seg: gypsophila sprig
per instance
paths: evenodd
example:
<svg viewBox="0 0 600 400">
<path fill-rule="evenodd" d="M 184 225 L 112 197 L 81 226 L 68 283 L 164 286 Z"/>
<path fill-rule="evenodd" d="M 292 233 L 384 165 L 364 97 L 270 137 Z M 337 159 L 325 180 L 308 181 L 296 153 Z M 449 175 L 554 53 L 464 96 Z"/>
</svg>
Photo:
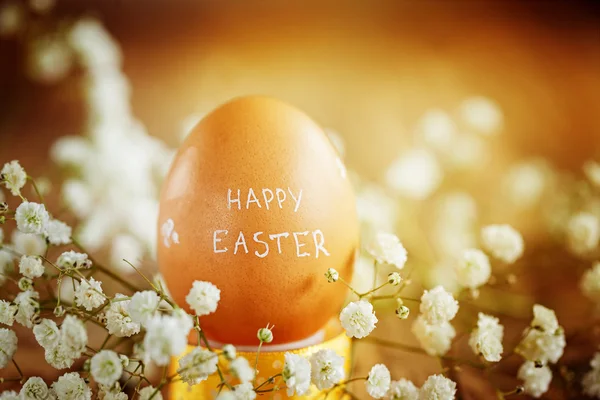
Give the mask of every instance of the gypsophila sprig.
<svg viewBox="0 0 600 400">
<path fill-rule="evenodd" d="M 48 387 L 42 378 L 38 377 L 30 377 L 24 384 L 19 394 L 21 400 L 40 400 L 55 399 L 56 397 Z"/>
<path fill-rule="evenodd" d="M 94 355 L 91 359 L 90 371 L 95 381 L 106 386 L 111 386 L 122 376 L 123 368 L 119 355 L 113 351 L 109 350 L 102 350 Z"/>
<path fill-rule="evenodd" d="M 48 213 L 44 205 L 32 202 L 27 202 L 25 201 L 18 206 L 15 215 L 15 219 L 17 223 L 17 227 L 22 233 L 40 234 L 44 234 L 50 218 Z"/>
<path fill-rule="evenodd" d="M 72 228 L 65 223 L 58 220 L 54 219 L 49 221 L 47 225 L 45 234 L 46 234 L 47 239 L 51 244 L 56 246 L 69 244 L 71 242 Z"/>
<path fill-rule="evenodd" d="M 148 291 L 136 292 L 127 305 L 127 311 L 133 322 L 144 326 L 155 314 L 159 306 L 160 299 L 156 292 L 147 290 Z"/>
<path fill-rule="evenodd" d="M 403 269 L 407 259 L 407 252 L 397 236 L 387 233 L 378 233 L 367 248 L 367 250 L 375 260 L 381 263 L 392 265 L 399 269 Z"/>
<path fill-rule="evenodd" d="M 365 300 L 359 300 L 348 304 L 342 311 L 339 318 L 344 329 L 349 337 L 355 337 L 359 339 L 368 336 L 375 328 L 375 326 L 378 321 L 371 303 Z"/>
<path fill-rule="evenodd" d="M 5 164 L 0 172 L 0 182 L 1 180 L 9 191 L 15 196 L 20 196 L 20 191 L 26 183 L 27 175 L 25 171 L 17 160 L 14 160 Z"/>
<path fill-rule="evenodd" d="M 430 324 L 423 315 L 419 315 L 412 325 L 412 331 L 415 336 L 426 353 L 433 356 L 440 356 L 446 354 L 450 348 L 452 341 L 456 335 L 456 332 L 454 328 L 450 323 L 446 321 L 434 324 Z"/>
<path fill-rule="evenodd" d="M 0 300 L 0 323 L 5 325 L 12 326 L 14 322 L 16 311 L 17 313 L 17 306 L 5 300 Z"/>
<path fill-rule="evenodd" d="M 391 381 L 391 377 L 390 373 L 388 369 L 385 365 L 381 364 L 375 364 L 371 369 L 368 376 L 366 383 L 366 389 L 368 394 L 375 399 L 379 399 L 384 397 L 387 393 L 390 387 Z"/>
<path fill-rule="evenodd" d="M 139 323 L 135 323 L 130 316 L 128 311 L 130 300 L 124 300 L 128 297 L 121 294 L 116 294 L 105 314 L 106 318 L 106 327 L 109 333 L 118 337 L 129 337 L 135 334 L 139 333 L 141 327 Z"/>
<path fill-rule="evenodd" d="M 523 386 L 526 393 L 536 398 L 537 398 L 548 391 L 550 383 L 552 379 L 552 373 L 549 367 L 543 366 L 539 368 L 535 366 L 535 363 L 531 361 L 525 361 L 519 369 L 517 375 L 519 379 L 523 381 Z"/>
<path fill-rule="evenodd" d="M 488 251 L 496 258 L 506 263 L 511 264 L 515 262 L 523 254 L 524 248 L 524 243 L 521 234 L 509 225 L 504 224 L 502 225 L 490 225 L 481 229 L 481 237 L 484 248 Z"/>
<path fill-rule="evenodd" d="M 56 382 L 52 384 L 52 388 L 56 394 L 58 399 L 71 400 L 90 400 L 92 395 L 92 391 L 84 380 L 77 372 L 69 372 L 58 378 Z"/>
<path fill-rule="evenodd" d="M 391 382 L 390 387 L 388 394 L 390 400 L 419 400 L 419 389 L 415 386 L 413 382 L 404 378 L 399 379 L 401 380 Z"/>
<path fill-rule="evenodd" d="M 61 254 L 57 259 L 56 264 L 59 268 L 67 270 L 72 269 L 87 269 L 91 267 L 93 263 L 89 259 L 87 254 L 75 252 L 76 251 L 68 251 Z"/>
<path fill-rule="evenodd" d="M 229 367 L 232 374 L 236 377 L 242 382 L 249 382 L 253 380 L 255 376 L 254 368 L 251 367 L 249 361 L 243 357 L 239 356 L 231 362 L 230 361 Z"/>
<path fill-rule="evenodd" d="M 179 361 L 179 367 L 177 371 L 183 382 L 186 382 L 190 386 L 199 384 L 201 382 L 207 379 L 209 375 L 215 373 L 217 369 L 218 357 L 214 352 L 198 347 L 196 347 L 190 352 L 182 357 Z"/>
<path fill-rule="evenodd" d="M 337 282 L 339 278 L 339 274 L 338 271 L 332 268 L 328 268 L 327 272 L 326 270 L 325 276 L 328 282 L 331 283 Z"/>
<path fill-rule="evenodd" d="M 462 259 L 458 262 L 456 270 L 458 283 L 462 286 L 471 289 L 475 289 L 487 283 L 491 275 L 491 267 L 488 257 L 481 251 L 477 249 L 468 249 L 463 252 Z"/>
<path fill-rule="evenodd" d="M 310 359 L 311 369 L 311 379 L 313 384 L 320 390 L 329 389 L 345 378 L 344 366 L 344 358 L 340 356 L 330 349 L 322 349 L 311 355 Z"/>
<path fill-rule="evenodd" d="M 459 307 L 458 303 L 450 293 L 445 290 L 442 286 L 438 286 L 430 290 L 425 290 L 421 298 L 420 310 L 425 319 L 431 324 L 435 324 L 452 320 L 458 312 Z"/>
<path fill-rule="evenodd" d="M 178 355 L 184 351 L 187 344 L 187 339 L 189 331 L 182 321 L 178 318 L 167 315 L 156 315 L 146 322 L 146 334 L 144 338 L 145 360 L 146 363 L 152 361 L 160 366 L 164 366 L 168 364 L 171 357 Z"/>
<path fill-rule="evenodd" d="M 299 396 L 305 395 L 309 389 L 311 381 L 311 364 L 307 359 L 299 355 L 287 352 L 284 355 L 285 360 L 282 374 L 283 380 L 287 387 L 287 395 L 291 397 L 295 393 Z"/>
<path fill-rule="evenodd" d="M 57 346 L 60 339 L 60 332 L 58 327 L 55 321 L 47 319 L 43 319 L 40 323 L 34 326 L 33 332 L 38 343 L 45 349 L 50 348 Z"/>
<path fill-rule="evenodd" d="M 451 400 L 455 398 L 456 388 L 456 383 L 442 375 L 433 375 L 429 376 L 421 388 L 419 394 L 419 400 L 429 400 L 438 399 Z"/>
<path fill-rule="evenodd" d="M 498 318 L 479 312 L 477 326 L 470 335 L 469 344 L 474 353 L 482 356 L 487 362 L 496 362 L 500 361 L 503 350 L 502 342 L 504 333 L 504 328 L 499 322 Z"/>
<path fill-rule="evenodd" d="M 211 283 L 202 281 L 194 281 L 192 288 L 186 297 L 186 301 L 191 309 L 195 311 L 196 315 L 201 316 L 207 315 L 216 311 L 218 303 L 220 299 L 220 291 L 216 286 Z"/>
<path fill-rule="evenodd" d="M 88 279 L 90 280 L 81 280 L 77 285 L 75 292 L 75 301 L 78 306 L 90 311 L 98 307 L 104 303 L 105 299 L 101 286 L 101 282 L 97 281 L 93 278 Z"/>
<path fill-rule="evenodd" d="M 35 256 L 29 256 L 23 255 L 19 262 L 19 272 L 24 276 L 31 279 L 37 278 L 42 276 L 45 270 L 45 269 L 40 258 Z"/>
</svg>

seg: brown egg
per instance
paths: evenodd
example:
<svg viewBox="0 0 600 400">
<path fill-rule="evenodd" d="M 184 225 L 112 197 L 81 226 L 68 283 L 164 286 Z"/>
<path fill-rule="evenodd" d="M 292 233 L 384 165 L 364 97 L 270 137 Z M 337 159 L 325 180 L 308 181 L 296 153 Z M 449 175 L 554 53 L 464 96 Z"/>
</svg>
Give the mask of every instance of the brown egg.
<svg viewBox="0 0 600 400">
<path fill-rule="evenodd" d="M 324 275 L 328 268 L 335 268 L 345 280 L 350 281 L 358 242 L 358 225 L 352 188 L 341 160 L 320 127 L 301 111 L 276 99 L 261 97 L 242 97 L 221 106 L 208 115 L 195 127 L 179 150 L 162 190 L 159 216 L 158 259 L 160 270 L 175 301 L 193 314 L 184 300 L 195 280 L 210 281 L 221 290 L 221 298 L 216 312 L 201 318 L 201 325 L 211 340 L 240 345 L 257 345 L 256 331 L 269 323 L 275 325 L 273 343 L 288 343 L 307 338 L 319 331 L 331 317 L 338 313 L 346 295 L 346 287 L 341 283 L 328 283 Z"/>
</svg>

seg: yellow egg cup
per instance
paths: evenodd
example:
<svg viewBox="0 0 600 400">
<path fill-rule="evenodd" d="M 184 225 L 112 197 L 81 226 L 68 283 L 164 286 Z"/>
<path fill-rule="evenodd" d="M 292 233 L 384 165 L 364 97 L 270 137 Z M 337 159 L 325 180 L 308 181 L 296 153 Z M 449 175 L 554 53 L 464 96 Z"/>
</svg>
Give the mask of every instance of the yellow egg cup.
<svg viewBox="0 0 600 400">
<path fill-rule="evenodd" d="M 282 372 L 284 361 L 284 356 L 286 352 L 297 354 L 306 357 L 322 349 L 332 349 L 339 355 L 344 357 L 345 362 L 344 366 L 346 378 L 349 377 L 351 365 L 351 339 L 340 329 L 339 322 L 336 323 L 330 323 L 325 328 L 325 341 L 319 344 L 287 351 L 261 351 L 258 360 L 258 376 L 255 384 L 261 385 L 268 378 Z M 206 380 L 197 385 L 191 386 L 181 381 L 170 383 L 168 399 L 173 400 L 193 400 L 214 399 L 217 394 L 217 387 L 220 382 L 219 374 L 214 374 Z M 325 399 L 325 393 L 312 385 L 309 394 L 302 396 L 287 396 L 285 383 L 279 378 L 276 382 L 280 389 L 278 390 L 262 394 L 258 398 L 278 400 L 291 399 Z M 185 353 L 173 359 L 169 368 L 169 374 L 175 374 L 181 357 L 196 347 L 189 344 Z M 244 352 L 238 351 L 237 355 L 246 358 L 252 367 L 256 361 L 256 352 Z M 327 399 L 340 399 L 344 397 L 344 391 L 338 388 L 327 393 Z M 220 366 L 226 370 L 226 362 L 220 360 Z M 269 383 L 266 387 L 273 387 Z"/>
</svg>

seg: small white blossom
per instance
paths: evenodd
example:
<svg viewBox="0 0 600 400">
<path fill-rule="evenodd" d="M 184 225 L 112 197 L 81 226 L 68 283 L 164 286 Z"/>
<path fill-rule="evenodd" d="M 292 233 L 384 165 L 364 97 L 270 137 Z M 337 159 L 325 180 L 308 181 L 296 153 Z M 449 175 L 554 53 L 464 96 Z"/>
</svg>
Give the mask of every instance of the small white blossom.
<svg viewBox="0 0 600 400">
<path fill-rule="evenodd" d="M 378 233 L 367 248 L 367 250 L 376 261 L 382 263 L 392 265 L 399 269 L 403 269 L 407 259 L 407 251 L 396 235 L 385 233 Z"/>
<path fill-rule="evenodd" d="M 295 392 L 297 396 L 303 396 L 308 392 L 311 381 L 311 364 L 307 359 L 299 355 L 287 352 L 284 354 L 284 365 L 282 373 L 282 377 L 287 387 L 287 395 L 292 396 Z"/>
<path fill-rule="evenodd" d="M 60 332 L 56 323 L 52 320 L 46 319 L 42 319 L 42 321 L 38 324 L 33 327 L 33 332 L 38 343 L 45 349 L 49 349 L 55 347 L 58 343 L 60 339 Z"/>
<path fill-rule="evenodd" d="M 43 275 L 45 269 L 40 258 L 33 256 L 27 256 L 25 255 L 21 257 L 19 264 L 19 272 L 24 276 L 31 279 L 37 278 Z"/>
<path fill-rule="evenodd" d="M 105 299 L 101 286 L 102 282 L 96 281 L 93 277 L 88 280 L 82 280 L 79 282 L 75 291 L 75 301 L 78 307 L 82 307 L 89 311 L 93 310 L 103 304 Z"/>
<path fill-rule="evenodd" d="M 419 394 L 419 400 L 451 400 L 455 398 L 456 388 L 456 383 L 442 375 L 436 375 L 438 374 L 429 376 L 421 388 Z"/>
<path fill-rule="evenodd" d="M 177 372 L 180 376 L 182 381 L 188 383 L 189 386 L 196 385 L 205 380 L 217 370 L 218 358 L 216 354 L 206 349 L 199 347 L 195 347 L 192 351 L 179 359 L 179 367 Z"/>
<path fill-rule="evenodd" d="M 257 337 L 260 342 L 269 343 L 273 341 L 273 334 L 271 329 L 267 323 L 267 327 L 258 329 L 257 333 Z"/>
<path fill-rule="evenodd" d="M 63 253 L 57 258 L 56 264 L 59 268 L 66 269 L 86 269 L 92 266 L 91 260 L 89 260 L 88 255 L 83 253 L 79 253 L 74 251 L 68 251 Z"/>
<path fill-rule="evenodd" d="M 545 363 L 549 362 L 556 363 L 563 353 L 566 345 L 564 330 L 558 324 L 555 314 L 552 310 L 536 304 L 533 308 L 534 316 L 529 328 L 524 331 L 524 336 L 515 351 L 529 361 Z"/>
<path fill-rule="evenodd" d="M 23 255 L 38 256 L 44 255 L 47 249 L 47 245 L 44 239 L 41 235 L 23 233 L 18 230 L 14 230 L 12 234 L 12 242 L 14 250 Z"/>
<path fill-rule="evenodd" d="M 186 297 L 186 302 L 190 305 L 191 309 L 195 311 L 196 315 L 201 316 L 207 315 L 216 311 L 217 306 L 220 299 L 220 291 L 216 286 L 209 282 L 199 281 L 194 281 L 194 282 L 190 291 Z"/>
<path fill-rule="evenodd" d="M 402 154 L 391 164 L 386 173 L 385 179 L 389 187 L 399 194 L 408 198 L 416 200 L 422 200 L 428 197 L 437 189 L 443 178 L 443 171 L 441 166 L 434 153 L 426 148 L 412 148 Z"/>
<path fill-rule="evenodd" d="M 456 335 L 456 332 L 452 325 L 447 321 L 435 324 L 429 324 L 422 314 L 415 321 L 412 326 L 412 331 L 425 351 L 430 355 L 436 356 L 446 354 L 450 348 L 452 340 Z"/>
<path fill-rule="evenodd" d="M 430 324 L 433 324 L 450 321 L 456 316 L 459 307 L 458 303 L 450 293 L 445 290 L 442 286 L 437 286 L 430 290 L 425 290 L 421 298 L 420 310 L 422 314 Z"/>
<path fill-rule="evenodd" d="M 1 393 L 0 394 L 0 400 L 20 400 L 20 397 L 18 393 L 14 391 L 5 391 Z"/>
<path fill-rule="evenodd" d="M 526 361 L 519 369 L 517 377 L 524 381 L 523 386 L 526 393 L 536 398 L 547 392 L 552 378 L 552 373 L 549 367 L 545 366 L 538 368 L 536 367 L 534 362 L 530 361 Z"/>
<path fill-rule="evenodd" d="M 504 333 L 504 329 L 497 318 L 482 313 L 478 313 L 477 329 L 476 327 L 471 334 L 469 341 L 469 345 L 475 354 L 481 354 L 488 362 L 496 362 L 500 361 L 503 350 L 502 342 Z"/>
<path fill-rule="evenodd" d="M 332 268 L 328 268 L 327 272 L 326 270 L 325 276 L 328 282 L 331 283 L 337 282 L 339 278 L 339 274 L 338 271 Z"/>
<path fill-rule="evenodd" d="M 72 365 L 75 359 L 79 358 L 86 347 L 88 339 L 87 332 L 82 321 L 73 315 L 67 315 L 63 321 L 60 328 L 60 339 L 55 347 L 46 349 L 45 356 L 47 361 L 53 366 L 58 369 L 68 368 Z"/>
<path fill-rule="evenodd" d="M 171 357 L 181 354 L 186 348 L 189 329 L 182 325 L 182 321 L 178 318 L 165 315 L 156 315 L 146 322 L 146 328 L 147 332 L 144 338 L 144 345 L 146 362 L 153 361 L 160 366 L 168 365 Z"/>
<path fill-rule="evenodd" d="M 584 164 L 583 169 L 586 176 L 591 183 L 598 188 L 600 188 L 600 163 L 593 160 L 589 160 Z"/>
<path fill-rule="evenodd" d="M 140 324 L 133 322 L 128 311 L 130 300 L 124 300 L 122 301 L 112 301 L 108 309 L 105 314 L 106 318 L 106 327 L 109 334 L 119 337 L 129 337 L 140 332 Z M 119 300 L 127 297 L 121 294 L 116 294 L 114 299 Z"/>
<path fill-rule="evenodd" d="M 322 349 L 312 354 L 310 358 L 312 383 L 320 390 L 329 389 L 344 379 L 345 375 L 344 366 L 344 358 L 338 355 L 332 349 Z"/>
<path fill-rule="evenodd" d="M 227 344 L 222 347 L 222 353 L 225 357 L 226 359 L 230 361 L 236 358 L 237 351 L 236 350 L 235 346 L 234 346 L 230 344 Z"/>
<path fill-rule="evenodd" d="M 593 214 L 585 212 L 581 212 L 571 217 L 568 223 L 567 230 L 567 235 L 568 243 L 572 251 L 578 254 L 584 254 L 593 250 L 597 247 L 600 241 L 600 220 Z"/>
<path fill-rule="evenodd" d="M 56 382 L 52 384 L 52 388 L 56 394 L 57 398 L 61 400 L 90 400 L 92 395 L 92 391 L 86 383 L 77 372 L 69 372 L 58 378 Z"/>
<path fill-rule="evenodd" d="M 127 310 L 133 322 L 141 324 L 143 326 L 153 317 L 158 307 L 160 299 L 156 292 L 147 290 L 147 291 L 136 292 L 132 297 L 127 307 Z"/>
<path fill-rule="evenodd" d="M 253 367 L 251 367 L 247 359 L 243 357 L 239 356 L 231 362 L 229 366 L 231 371 L 234 376 L 238 378 L 242 382 L 248 382 L 253 380 L 255 376 L 255 372 Z"/>
<path fill-rule="evenodd" d="M 538 304 L 533 305 L 533 311 L 534 317 L 531 323 L 531 326 L 540 328 L 545 331 L 552 333 L 556 331 L 559 327 L 558 321 L 556 315 L 554 311 L 548 308 Z"/>
<path fill-rule="evenodd" d="M 10 326 L 12 326 L 14 322 L 16 311 L 17 313 L 17 306 L 5 300 L 0 300 L 0 324 L 4 324 Z"/>
<path fill-rule="evenodd" d="M 340 319 L 342 326 L 349 337 L 363 338 L 369 335 L 375 328 L 375 326 L 378 321 L 371 303 L 365 300 L 359 300 L 348 304 L 342 311 L 340 314 Z"/>
<path fill-rule="evenodd" d="M 591 268 L 587 270 L 583 275 L 581 279 L 580 286 L 583 294 L 591 300 L 597 303 L 600 303 L 600 262 L 595 262 Z"/>
<path fill-rule="evenodd" d="M 383 364 L 375 364 L 371 369 L 368 375 L 368 378 L 366 382 L 366 389 L 369 395 L 374 398 L 377 399 L 384 397 L 388 391 L 390 387 L 391 381 L 391 376 L 389 371 L 387 367 Z"/>
<path fill-rule="evenodd" d="M 91 360 L 90 369 L 91 374 L 95 381 L 102 385 L 111 386 L 121 377 L 123 370 L 122 364 L 118 354 L 110 350 L 102 350 L 94 355 Z"/>
<path fill-rule="evenodd" d="M 42 378 L 38 377 L 30 377 L 25 383 L 21 389 L 20 394 L 20 398 L 23 400 L 50 400 L 56 398 L 53 393 L 48 387 Z"/>
<path fill-rule="evenodd" d="M 27 177 L 26 173 L 17 160 L 14 160 L 5 164 L 0 172 L 0 180 L 3 182 L 7 189 L 9 189 L 14 196 L 19 196 L 21 188 L 25 185 Z"/>
<path fill-rule="evenodd" d="M 48 224 L 46 228 L 46 235 L 48 239 L 51 244 L 56 246 L 69 244 L 71 242 L 72 228 L 65 223 L 56 219 L 52 219 Z"/>
<path fill-rule="evenodd" d="M 460 285 L 471 289 L 475 289 L 487 283 L 491 275 L 491 267 L 488 257 L 481 251 L 477 249 L 468 249 L 463 252 L 463 256 L 456 269 L 457 275 L 457 280 Z"/>
<path fill-rule="evenodd" d="M 139 391 L 139 400 L 150 400 L 151 397 L 152 399 L 153 400 L 163 400 L 162 394 L 161 394 L 160 390 L 158 390 L 151 386 L 146 386 L 148 387 L 145 387 Z"/>
<path fill-rule="evenodd" d="M 413 382 L 402 377 L 399 381 L 392 381 L 390 385 L 390 389 L 388 393 L 389 400 L 419 400 L 419 390 L 413 383 Z"/>
<path fill-rule="evenodd" d="M 233 387 L 236 400 L 254 400 L 257 395 L 251 383 L 249 382 L 244 382 Z"/>
<path fill-rule="evenodd" d="M 33 319 L 35 315 L 39 312 L 39 293 L 33 290 L 28 290 L 19 293 L 14 301 L 18 308 L 17 313 L 15 316 L 15 320 L 20 324 L 28 328 L 32 328 L 33 324 Z"/>
<path fill-rule="evenodd" d="M 46 230 L 50 217 L 43 204 L 39 204 L 37 203 L 25 201 L 18 206 L 15 215 L 15 219 L 17 223 L 17 228 L 24 233 L 43 234 Z"/>
<path fill-rule="evenodd" d="M 11 330 L 4 328 L 0 328 L 0 369 L 4 368 L 11 361 L 13 356 L 17 349 L 17 345 L 18 341 L 16 334 Z"/>
<path fill-rule="evenodd" d="M 492 254 L 496 258 L 506 263 L 512 264 L 519 258 L 522 256 L 524 249 L 524 243 L 521 234 L 509 225 L 503 224 L 505 225 L 490 225 L 481 229 L 481 237 L 484 248 Z"/>
<path fill-rule="evenodd" d="M 600 353 L 596 352 L 591 360 L 590 365 L 592 369 L 584 375 L 581 382 L 582 384 L 584 394 L 591 397 L 600 398 Z"/>
</svg>

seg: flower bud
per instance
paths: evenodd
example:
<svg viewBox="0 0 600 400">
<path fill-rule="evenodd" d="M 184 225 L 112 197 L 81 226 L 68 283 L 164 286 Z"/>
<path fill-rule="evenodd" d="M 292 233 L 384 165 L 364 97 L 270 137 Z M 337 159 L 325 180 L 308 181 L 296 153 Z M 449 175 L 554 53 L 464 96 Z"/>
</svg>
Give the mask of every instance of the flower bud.
<svg viewBox="0 0 600 400">
<path fill-rule="evenodd" d="M 20 279 L 18 283 L 18 286 L 21 291 L 26 291 L 32 288 L 33 287 L 33 283 L 31 279 L 24 277 Z"/>
<path fill-rule="evenodd" d="M 388 283 L 394 286 L 397 286 L 403 280 L 398 272 L 393 272 L 388 275 Z"/>
<path fill-rule="evenodd" d="M 410 309 L 406 306 L 404 305 L 400 305 L 396 310 L 397 317 L 400 319 L 407 319 L 410 313 Z"/>
<path fill-rule="evenodd" d="M 261 342 L 268 343 L 272 342 L 273 338 L 273 335 L 271 329 L 269 329 L 268 325 L 266 326 L 268 327 L 259 329 L 257 333 L 257 337 Z"/>
<path fill-rule="evenodd" d="M 231 361 L 236 358 L 236 349 L 233 345 L 229 344 L 225 345 L 224 345 L 222 349 L 222 353 L 227 360 Z"/>
<path fill-rule="evenodd" d="M 126 355 L 122 354 L 120 354 L 119 357 L 121 361 L 122 366 L 125 368 L 127 368 L 129 364 L 129 359 Z"/>
<path fill-rule="evenodd" d="M 4 212 L 8 211 L 8 204 L 5 202 L 0 202 L 0 213 L 4 213 Z"/>
<path fill-rule="evenodd" d="M 53 312 L 56 317 L 62 317 L 65 313 L 65 312 L 64 308 L 60 305 L 54 308 Z"/>
<path fill-rule="evenodd" d="M 327 279 L 329 283 L 331 283 L 335 282 L 339 279 L 339 275 L 338 271 L 332 268 L 329 268 L 325 274 L 325 276 Z"/>
<path fill-rule="evenodd" d="M 88 372 L 90 371 L 91 363 L 91 359 L 89 358 L 85 360 L 82 367 L 83 371 Z"/>
</svg>

